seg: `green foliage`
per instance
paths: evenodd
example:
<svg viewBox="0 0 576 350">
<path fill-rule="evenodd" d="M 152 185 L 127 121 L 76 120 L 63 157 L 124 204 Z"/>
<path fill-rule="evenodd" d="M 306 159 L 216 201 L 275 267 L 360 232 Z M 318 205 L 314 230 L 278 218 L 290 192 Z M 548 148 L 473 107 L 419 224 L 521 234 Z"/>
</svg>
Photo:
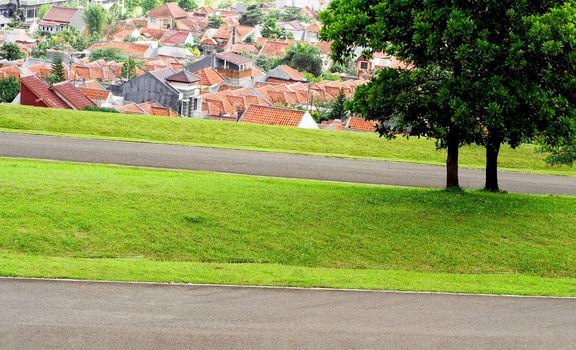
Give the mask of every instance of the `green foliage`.
<svg viewBox="0 0 576 350">
<path fill-rule="evenodd" d="M 273 69 L 282 64 L 282 59 L 278 57 L 274 56 L 272 57 L 268 57 L 261 55 L 256 57 L 256 61 L 255 62 L 256 66 L 257 66 L 267 72 Z"/>
<path fill-rule="evenodd" d="M 91 35 L 100 36 L 103 34 L 104 25 L 107 21 L 107 13 L 101 5 L 97 4 L 90 5 L 84 10 L 83 15 L 85 23 L 86 23 L 87 29 Z"/>
<path fill-rule="evenodd" d="M 242 25 L 249 26 L 254 26 L 258 25 L 263 17 L 263 15 L 259 5 L 249 5 L 246 12 L 242 14 L 239 20 L 240 24 Z"/>
<path fill-rule="evenodd" d="M 18 80 L 13 77 L 6 78 L 0 79 L 0 103 L 4 102 L 5 103 L 11 103 L 20 91 L 20 84 Z"/>
<path fill-rule="evenodd" d="M 178 6 L 188 12 L 195 10 L 198 6 L 196 0 L 178 0 Z"/>
<path fill-rule="evenodd" d="M 46 79 L 46 81 L 50 84 L 61 82 L 66 80 L 65 78 L 64 69 L 62 61 L 62 57 L 60 55 L 56 54 L 53 59 L 52 62 L 52 69 L 50 74 Z"/>
<path fill-rule="evenodd" d="M 268 18 L 264 24 L 261 30 L 261 34 L 264 38 L 277 39 L 287 39 L 287 36 L 286 32 L 281 29 L 277 26 L 277 22 L 276 19 L 272 18 Z"/>
<path fill-rule="evenodd" d="M 349 76 L 357 76 L 357 69 L 355 65 L 355 63 L 352 57 L 351 56 L 347 56 L 342 58 L 342 62 L 334 62 L 330 68 L 330 71 L 334 73 L 340 73 L 345 74 Z"/>
<path fill-rule="evenodd" d="M 39 7 L 39 8 L 36 15 L 37 15 L 38 18 L 43 19 L 46 14 L 52 6 L 51 4 L 44 4 Z"/>
<path fill-rule="evenodd" d="M 562 164 L 572 166 L 576 163 L 576 138 L 566 140 L 562 143 L 558 143 L 554 145 L 544 144 L 540 151 L 546 152 L 549 154 L 546 160 L 549 164 L 555 165 Z"/>
<path fill-rule="evenodd" d="M 40 37 L 37 47 L 32 50 L 32 56 L 34 57 L 41 58 L 46 56 L 46 50 L 50 49 L 54 49 L 66 51 L 81 51 L 86 49 L 96 38 L 92 36 L 83 35 L 74 28 L 67 28 L 53 35 L 49 34 L 43 37 Z"/>
<path fill-rule="evenodd" d="M 303 71 L 311 73 L 318 78 L 322 73 L 322 65 L 321 52 L 319 48 L 305 43 L 296 43 L 288 49 L 282 62 L 299 71 Z"/>
<path fill-rule="evenodd" d="M 143 69 L 144 65 L 142 61 L 138 61 L 133 59 L 129 56 L 123 63 L 121 71 L 122 77 L 122 78 L 127 79 L 132 79 L 136 77 L 137 75 L 137 68 Z"/>
<path fill-rule="evenodd" d="M 89 106 L 85 106 L 83 110 L 86 111 L 98 112 L 111 113 L 119 113 L 119 111 L 115 109 L 106 107 Z"/>
<path fill-rule="evenodd" d="M 146 13 L 149 11 L 162 5 L 164 3 L 160 0 L 141 0 L 140 2 L 140 6 L 141 6 L 143 11 Z"/>
<path fill-rule="evenodd" d="M 16 44 L 7 42 L 3 42 L 5 43 L 0 47 L 0 59 L 4 59 L 10 61 L 14 61 L 19 59 L 24 58 L 24 56 L 20 50 L 20 49 Z"/>
<path fill-rule="evenodd" d="M 278 17 L 279 20 L 284 22 L 297 21 L 301 21 L 308 22 L 312 19 L 311 18 L 304 15 L 302 13 L 301 9 L 297 7 L 287 6 L 286 6 L 279 12 Z"/>
<path fill-rule="evenodd" d="M 347 100 L 343 89 L 340 89 L 339 95 L 337 97 L 333 102 L 329 113 L 328 114 L 328 119 L 338 119 L 343 120 L 347 115 L 346 106 Z"/>
<path fill-rule="evenodd" d="M 208 28 L 212 28 L 215 29 L 220 28 L 220 26 L 224 23 L 224 19 L 220 16 L 216 15 L 211 15 L 209 16 L 208 17 Z"/>
<path fill-rule="evenodd" d="M 538 1 L 493 1 L 480 6 L 474 2 L 450 2 L 383 0 L 375 4 L 367 0 L 334 0 L 320 16 L 324 24 L 320 37 L 331 42 L 335 58 L 340 59 L 351 54 L 356 47 L 365 47 L 367 56 L 374 52 L 384 51 L 412 64 L 414 69 L 407 71 L 382 70 L 369 84 L 358 88 L 352 105 L 354 111 L 366 117 L 381 121 L 378 132 L 391 138 L 399 132 L 409 135 L 437 138 L 439 147 L 447 147 L 457 153 L 457 145 L 473 143 L 486 146 L 492 156 L 487 156 L 487 189 L 497 190 L 496 165 L 500 144 L 506 143 L 513 147 L 532 140 L 540 134 L 545 134 L 545 143 L 554 144 L 576 132 L 574 86 L 576 71 L 576 9 L 572 0 Z"/>
<path fill-rule="evenodd" d="M 97 60 L 102 59 L 106 61 L 114 61 L 121 62 L 125 60 L 126 58 L 119 49 L 115 48 L 105 48 L 93 50 L 90 54 L 89 58 L 90 62 L 96 61 Z"/>
<path fill-rule="evenodd" d="M 201 54 L 200 50 L 196 47 L 189 47 L 188 50 L 192 55 L 196 56 L 200 56 Z"/>
</svg>

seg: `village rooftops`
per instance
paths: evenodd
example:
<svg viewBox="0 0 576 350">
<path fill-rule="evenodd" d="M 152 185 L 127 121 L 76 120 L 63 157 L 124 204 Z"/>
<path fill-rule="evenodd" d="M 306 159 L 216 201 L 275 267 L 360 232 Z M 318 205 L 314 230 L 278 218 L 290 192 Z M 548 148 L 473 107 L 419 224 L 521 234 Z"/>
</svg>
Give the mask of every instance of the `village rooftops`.
<svg viewBox="0 0 576 350">
<path fill-rule="evenodd" d="M 149 17 L 158 18 L 164 17 L 165 18 L 182 19 L 188 17 L 188 13 L 178 6 L 177 2 L 169 2 L 171 3 L 166 3 L 156 8 L 149 11 L 148 14 Z"/>
<path fill-rule="evenodd" d="M 234 64 L 240 66 L 249 64 L 253 62 L 252 60 L 237 54 L 230 52 L 224 52 L 222 53 L 218 53 L 217 52 L 216 57 L 220 59 Z"/>
<path fill-rule="evenodd" d="M 239 121 L 242 122 L 252 123 L 268 125 L 285 126 L 311 128 L 317 129 L 318 127 L 307 111 L 298 110 L 276 107 L 253 104 L 248 107 L 248 108 L 243 114 Z"/>
<path fill-rule="evenodd" d="M 201 78 L 196 75 L 185 70 L 181 70 L 165 78 L 166 81 L 173 82 L 185 83 L 188 84 L 196 82 L 201 80 Z"/>
<path fill-rule="evenodd" d="M 43 19 L 44 22 L 48 22 L 63 23 L 69 24 L 76 13 L 81 10 L 77 8 L 52 7 L 51 7 L 45 15 Z"/>
</svg>

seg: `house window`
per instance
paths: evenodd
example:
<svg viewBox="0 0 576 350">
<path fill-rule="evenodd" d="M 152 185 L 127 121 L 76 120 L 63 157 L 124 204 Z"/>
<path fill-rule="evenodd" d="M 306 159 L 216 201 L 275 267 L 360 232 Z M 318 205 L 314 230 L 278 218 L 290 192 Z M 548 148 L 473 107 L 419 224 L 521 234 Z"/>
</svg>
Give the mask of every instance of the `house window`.
<svg viewBox="0 0 576 350">
<path fill-rule="evenodd" d="M 361 61 L 360 64 L 360 69 L 367 70 L 369 66 L 369 63 L 366 61 Z"/>
<path fill-rule="evenodd" d="M 198 99 L 194 98 L 193 101 L 193 110 L 195 110 L 195 112 L 198 108 Z"/>
</svg>

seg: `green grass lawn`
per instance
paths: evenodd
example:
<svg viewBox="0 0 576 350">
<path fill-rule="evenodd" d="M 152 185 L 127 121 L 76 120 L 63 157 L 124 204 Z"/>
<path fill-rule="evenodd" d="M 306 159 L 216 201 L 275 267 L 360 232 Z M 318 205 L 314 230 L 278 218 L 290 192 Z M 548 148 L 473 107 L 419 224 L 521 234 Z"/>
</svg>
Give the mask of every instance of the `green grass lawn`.
<svg viewBox="0 0 576 350">
<path fill-rule="evenodd" d="M 2 159 L 0 163 L 0 220 L 0 274 L 8 276 L 86 278 L 102 279 L 305 286 L 516 294 L 576 295 L 576 198 L 556 196 L 502 195 L 479 192 L 456 192 L 319 182 L 209 173 Z"/>
<path fill-rule="evenodd" d="M 434 164 L 445 164 L 445 151 L 435 151 L 434 141 L 414 138 L 408 140 L 401 138 L 391 141 L 379 138 L 376 134 L 314 130 L 193 119 L 171 118 L 116 114 L 27 107 L 0 104 L 0 131 L 19 132 L 97 138 L 207 146 L 213 147 L 310 154 Z M 529 172 L 576 176 L 576 169 L 564 166 L 549 166 L 543 161 L 546 155 L 536 152 L 534 145 L 524 145 L 515 150 L 505 147 L 501 150 L 500 163 L 501 169 Z M 485 164 L 485 152 L 483 148 L 471 146 L 462 148 L 460 163 L 462 167 L 483 168 Z"/>
</svg>

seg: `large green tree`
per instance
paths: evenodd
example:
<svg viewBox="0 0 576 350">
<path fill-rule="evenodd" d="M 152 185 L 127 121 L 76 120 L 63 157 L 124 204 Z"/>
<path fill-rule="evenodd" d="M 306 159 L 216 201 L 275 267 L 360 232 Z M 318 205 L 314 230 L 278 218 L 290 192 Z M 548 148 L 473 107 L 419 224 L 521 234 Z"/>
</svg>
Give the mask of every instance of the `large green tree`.
<svg viewBox="0 0 576 350">
<path fill-rule="evenodd" d="M 0 79 L 0 102 L 9 103 L 13 101 L 20 91 L 20 82 L 13 77 L 6 78 Z"/>
<path fill-rule="evenodd" d="M 194 0 L 178 0 L 178 6 L 185 10 L 186 11 L 192 11 L 199 7 L 198 6 L 197 2 Z"/>
<path fill-rule="evenodd" d="M 62 57 L 59 55 L 55 55 L 53 59 L 52 60 L 52 67 L 50 75 L 45 79 L 51 84 L 64 81 L 65 79 L 64 67 L 63 66 Z"/>
<path fill-rule="evenodd" d="M 107 18 L 107 14 L 105 10 L 101 5 L 97 4 L 90 5 L 84 10 L 83 17 L 87 27 L 87 29 L 91 35 L 100 36 L 102 35 Z"/>
<path fill-rule="evenodd" d="M 321 32 L 321 38 L 331 40 L 335 59 L 350 56 L 355 48 L 364 46 L 367 56 L 374 52 L 385 51 L 410 64 L 410 69 L 400 70 L 383 69 L 367 85 L 357 89 L 352 109 L 368 118 L 380 121 L 378 129 L 381 135 L 392 137 L 400 131 L 408 136 L 423 136 L 435 138 L 439 148 L 447 148 L 447 187 L 458 186 L 458 147 L 473 142 L 487 147 L 486 190 L 498 191 L 497 162 L 500 145 L 505 142 L 514 147 L 545 133 L 547 143 L 553 144 L 569 135 L 574 118 L 574 52 L 575 28 L 573 0 L 455 0 L 451 1 L 403 0 L 334 0 L 321 16 L 324 26 Z"/>
<path fill-rule="evenodd" d="M 24 56 L 17 45 L 13 43 L 5 42 L 4 44 L 0 46 L 0 59 L 4 59 L 10 61 L 18 60 L 19 59 L 24 58 Z"/>
<path fill-rule="evenodd" d="M 296 43 L 289 48 L 286 53 L 283 62 L 296 70 L 308 72 L 316 76 L 320 76 L 322 72 L 322 65 L 321 52 L 319 48 L 315 46 L 303 43 Z"/>
<path fill-rule="evenodd" d="M 242 13 L 241 18 L 240 16 L 239 22 L 241 25 L 250 26 L 255 26 L 260 23 L 263 17 L 263 15 L 259 5 L 253 4 L 255 5 L 252 5 L 248 6 L 246 12 Z"/>
</svg>

